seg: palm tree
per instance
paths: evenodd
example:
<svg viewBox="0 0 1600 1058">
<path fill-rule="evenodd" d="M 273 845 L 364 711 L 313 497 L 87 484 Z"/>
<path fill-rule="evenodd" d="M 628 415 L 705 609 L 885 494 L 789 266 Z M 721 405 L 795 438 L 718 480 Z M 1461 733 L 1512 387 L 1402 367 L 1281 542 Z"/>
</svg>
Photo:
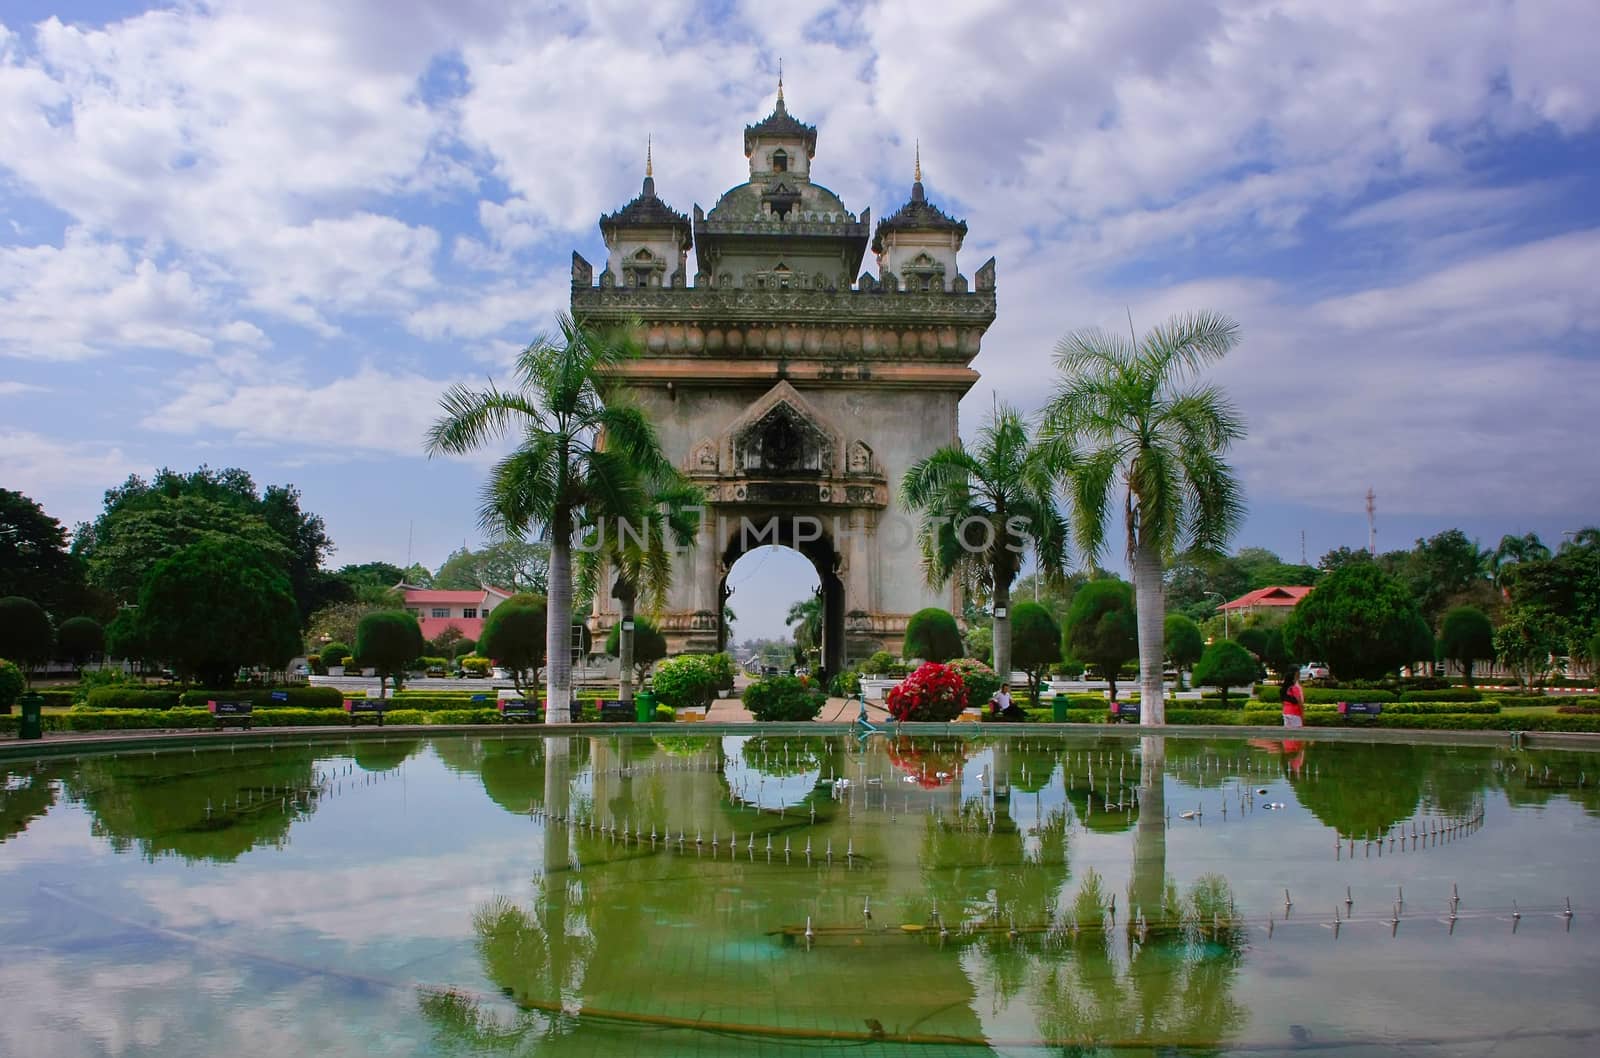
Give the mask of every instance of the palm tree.
<svg viewBox="0 0 1600 1058">
<path fill-rule="evenodd" d="M 901 483 L 901 499 L 907 508 L 922 512 L 921 546 L 929 585 L 940 588 L 955 577 L 993 605 L 993 669 L 1007 680 L 1011 672 L 1010 591 L 1028 547 L 1034 549 L 1040 569 L 1049 577 L 1060 577 L 1065 562 L 1067 526 L 1055 504 L 1051 468 L 1031 440 L 1024 420 L 1013 407 L 997 405 L 969 451 L 959 444 L 943 447 L 910 468 Z"/>
<path fill-rule="evenodd" d="M 704 491 L 674 470 L 667 479 L 640 493 L 643 505 L 636 511 L 585 526 L 580 538 L 593 544 L 579 547 L 577 595 L 592 598 L 601 590 L 601 579 L 608 570 L 616 571 L 611 593 L 619 602 L 619 700 L 632 701 L 633 656 L 635 604 L 642 592 L 646 606 L 654 616 L 664 606 L 671 581 L 673 552 L 689 546 L 699 528 L 698 507 L 704 499 Z"/>
<path fill-rule="evenodd" d="M 820 593 L 815 593 L 792 604 L 786 616 L 786 624 L 793 628 L 795 645 L 802 654 L 820 646 L 823 634 L 824 621 L 823 600 Z"/>
<path fill-rule="evenodd" d="M 519 440 L 516 449 L 495 464 L 484 487 L 479 523 L 494 537 L 522 539 L 530 530 L 541 530 L 550 542 L 547 650 L 547 720 L 567 717 L 571 699 L 571 618 L 573 603 L 572 537 L 576 526 L 609 517 L 624 517 L 644 506 L 644 482 L 669 479 L 672 469 L 646 416 L 618 392 L 600 394 L 608 377 L 639 352 L 629 327 L 603 331 L 587 328 L 565 314 L 558 316 L 559 335 L 535 340 L 516 358 L 516 389 L 502 389 L 491 382 L 481 392 L 455 385 L 440 399 L 444 413 L 427 432 L 427 455 L 465 454 L 510 433 Z"/>
<path fill-rule="evenodd" d="M 1102 553 L 1113 503 L 1120 498 L 1126 525 L 1126 552 L 1135 583 L 1141 677 L 1142 723 L 1163 724 L 1164 563 L 1175 553 L 1191 549 L 1218 554 L 1244 517 L 1244 500 L 1234 471 L 1221 457 L 1244 433 L 1244 423 L 1219 387 L 1191 383 L 1204 366 L 1223 357 L 1238 342 L 1238 324 L 1225 316 L 1205 313 L 1172 319 L 1136 340 L 1091 329 L 1070 334 L 1058 344 L 1054 358 L 1061 377 L 1042 419 L 1041 443 L 1069 495 L 1075 532 L 1086 558 L 1093 560 Z"/>
<path fill-rule="evenodd" d="M 1507 534 L 1503 536 L 1491 559 L 1493 578 L 1497 587 L 1506 588 L 1515 566 L 1521 563 L 1549 559 L 1552 553 L 1549 547 L 1543 543 L 1537 533 L 1529 532 L 1519 537 Z"/>
</svg>

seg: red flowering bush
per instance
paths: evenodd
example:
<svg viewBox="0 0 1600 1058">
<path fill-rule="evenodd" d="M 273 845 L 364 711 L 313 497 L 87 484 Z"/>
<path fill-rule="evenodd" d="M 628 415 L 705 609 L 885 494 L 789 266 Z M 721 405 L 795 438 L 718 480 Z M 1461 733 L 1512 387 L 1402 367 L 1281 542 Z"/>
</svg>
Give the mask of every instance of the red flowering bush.
<svg viewBox="0 0 1600 1058">
<path fill-rule="evenodd" d="M 888 693 L 887 709 L 898 721 L 949 721 L 959 716 L 968 703 L 967 689 L 961 675 L 949 665 L 927 661 Z"/>
</svg>

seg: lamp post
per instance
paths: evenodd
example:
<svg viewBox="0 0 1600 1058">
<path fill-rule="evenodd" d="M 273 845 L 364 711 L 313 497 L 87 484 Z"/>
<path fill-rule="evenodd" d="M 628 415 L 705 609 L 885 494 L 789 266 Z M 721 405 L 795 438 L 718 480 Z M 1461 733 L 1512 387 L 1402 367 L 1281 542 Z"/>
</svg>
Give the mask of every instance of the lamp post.
<svg viewBox="0 0 1600 1058">
<path fill-rule="evenodd" d="M 1228 611 L 1223 608 L 1224 599 L 1222 595 L 1217 592 L 1208 591 L 1203 593 L 1205 596 L 1219 598 L 1219 607 L 1224 617 L 1224 639 L 1230 638 L 1228 631 L 1229 625 L 1229 618 Z"/>
</svg>

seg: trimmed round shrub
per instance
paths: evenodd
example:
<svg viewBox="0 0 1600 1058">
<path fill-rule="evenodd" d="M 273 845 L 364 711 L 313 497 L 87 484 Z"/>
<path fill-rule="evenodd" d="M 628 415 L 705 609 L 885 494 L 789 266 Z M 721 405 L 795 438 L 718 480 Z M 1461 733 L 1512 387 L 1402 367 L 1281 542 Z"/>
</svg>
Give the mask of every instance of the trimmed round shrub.
<svg viewBox="0 0 1600 1058">
<path fill-rule="evenodd" d="M 757 721 L 809 721 L 815 719 L 822 709 L 825 699 L 819 688 L 805 677 L 779 676 L 754 683 L 745 690 L 743 698 L 745 706 Z"/>
<path fill-rule="evenodd" d="M 1207 647 L 1192 671 L 1195 685 L 1216 687 L 1221 691 L 1223 707 L 1227 708 L 1227 691 L 1230 686 L 1243 686 L 1254 682 L 1259 675 L 1260 667 L 1258 660 L 1251 652 L 1238 643 L 1231 640 L 1221 640 Z"/>
<path fill-rule="evenodd" d="M 8 712 L 19 698 L 26 686 L 25 678 L 17 665 L 5 659 L 0 659 L 0 712 Z"/>
<path fill-rule="evenodd" d="M 463 673 L 468 676 L 479 678 L 487 677 L 490 673 L 492 666 L 489 659 L 474 655 L 468 655 L 461 658 L 460 662 Z"/>
<path fill-rule="evenodd" d="M 104 628 L 98 621 L 86 616 L 77 616 L 64 621 L 57 631 L 57 649 L 59 654 L 71 661 L 75 669 L 81 669 L 87 661 L 104 653 L 106 640 Z"/>
<path fill-rule="evenodd" d="M 948 611 L 937 607 L 928 607 L 914 613 L 908 621 L 904 643 L 903 656 L 941 663 L 962 656 L 963 645 L 956 620 Z"/>
<path fill-rule="evenodd" d="M 477 645 L 475 640 L 465 637 L 456 641 L 451 647 L 451 657 L 459 659 L 474 653 Z"/>
<path fill-rule="evenodd" d="M 332 641 L 324 646 L 319 655 L 324 666 L 332 667 L 343 666 L 352 655 L 350 647 L 340 641 Z"/>
<path fill-rule="evenodd" d="M 0 597 L 0 649 L 20 667 L 26 679 L 28 672 L 49 662 L 55 645 L 55 631 L 47 612 L 33 600 L 18 596 Z"/>
<path fill-rule="evenodd" d="M 675 709 L 707 706 L 717 690 L 717 679 L 708 655 L 685 654 L 662 662 L 657 668 L 652 680 L 652 689 L 658 701 Z"/>
<path fill-rule="evenodd" d="M 955 719 L 968 704 L 968 691 L 959 673 L 948 665 L 935 662 L 927 662 L 889 691 L 887 709 L 898 721 L 920 721 L 941 722 Z"/>
<path fill-rule="evenodd" d="M 899 666 L 899 661 L 891 652 L 881 650 L 874 653 L 859 665 L 859 670 L 862 675 L 877 676 L 892 674 Z"/>
<path fill-rule="evenodd" d="M 513 682 L 519 692 L 535 682 L 538 668 L 545 663 L 547 623 L 547 608 L 545 598 L 536 595 L 519 594 L 493 608 L 486 619 L 478 646 L 481 653 L 512 673 Z"/>
<path fill-rule="evenodd" d="M 386 678 L 394 678 L 396 689 L 401 686 L 405 672 L 420 654 L 424 646 L 420 625 L 414 615 L 405 610 L 373 611 L 362 618 L 358 627 L 356 653 L 362 664 L 373 667 L 380 678 L 380 691 L 384 688 Z"/>
</svg>

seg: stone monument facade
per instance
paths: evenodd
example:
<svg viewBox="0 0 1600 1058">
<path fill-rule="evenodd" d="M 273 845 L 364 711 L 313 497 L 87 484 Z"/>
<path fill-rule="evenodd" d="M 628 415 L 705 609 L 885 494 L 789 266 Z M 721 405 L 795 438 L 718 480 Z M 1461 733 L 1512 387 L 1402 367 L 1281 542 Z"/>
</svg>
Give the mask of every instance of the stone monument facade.
<svg viewBox="0 0 1600 1058">
<path fill-rule="evenodd" d="M 638 324 L 644 353 L 620 377 L 655 423 L 665 451 L 707 494 L 699 537 L 680 561 L 661 626 L 672 652 L 721 650 L 727 573 L 744 552 L 769 543 L 792 547 L 810 559 L 819 576 L 824 604 L 823 666 L 831 672 L 880 648 L 899 653 L 908 617 L 927 605 L 960 611 L 955 587 L 929 588 L 916 539 L 917 515 L 900 509 L 896 489 L 910 465 L 958 439 L 958 401 L 979 377 L 970 365 L 996 312 L 994 259 L 966 278 L 956 260 L 967 228 L 926 200 L 918 157 L 910 200 L 872 228 L 868 209 L 857 215 L 811 176 L 818 131 L 788 114 L 780 81 L 774 112 L 744 132 L 750 180 L 726 191 L 709 212 L 695 205 L 692 220 L 658 198 L 649 160 L 640 196 L 599 220 L 607 257 L 599 276 L 581 255 L 573 253 L 571 305 L 574 318 L 595 325 Z M 590 627 L 601 635 L 617 620 L 616 600 L 601 596 L 594 604 Z M 861 268 L 870 245 L 877 275 Z"/>
</svg>

